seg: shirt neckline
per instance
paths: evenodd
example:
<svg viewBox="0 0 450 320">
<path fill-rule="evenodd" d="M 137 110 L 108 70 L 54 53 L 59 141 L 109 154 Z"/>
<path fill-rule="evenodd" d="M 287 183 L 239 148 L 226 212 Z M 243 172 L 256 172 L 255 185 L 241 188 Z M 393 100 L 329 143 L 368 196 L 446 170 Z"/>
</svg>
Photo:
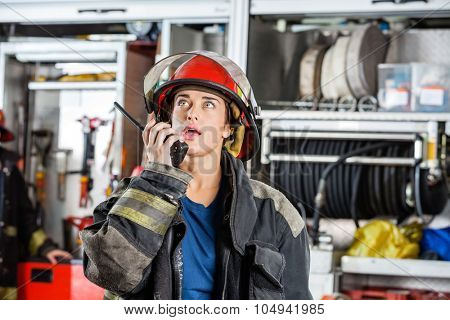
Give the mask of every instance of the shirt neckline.
<svg viewBox="0 0 450 320">
<path fill-rule="evenodd" d="M 201 208 L 204 210 L 214 207 L 221 197 L 223 192 L 223 181 L 224 183 L 223 175 L 221 178 L 220 185 L 219 189 L 215 197 L 211 203 L 207 206 L 201 203 L 198 203 L 192 200 L 186 195 L 185 195 L 181 198 L 185 200 L 188 202 L 193 205 Z"/>
</svg>

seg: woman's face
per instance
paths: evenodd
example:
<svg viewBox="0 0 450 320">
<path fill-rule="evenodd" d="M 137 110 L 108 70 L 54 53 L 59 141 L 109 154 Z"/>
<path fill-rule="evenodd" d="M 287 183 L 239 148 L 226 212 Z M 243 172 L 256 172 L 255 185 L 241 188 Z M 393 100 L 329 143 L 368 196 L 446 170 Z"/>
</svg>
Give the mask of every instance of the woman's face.
<svg viewBox="0 0 450 320">
<path fill-rule="evenodd" d="M 197 90 L 190 89 L 188 90 L 181 90 L 176 93 L 173 101 L 172 126 L 189 146 L 188 155 L 193 156 L 203 156 L 215 150 L 222 148 L 224 138 L 227 138 L 230 134 L 230 127 L 227 123 L 226 115 L 227 113 L 227 107 L 224 99 L 217 95 Z"/>
</svg>

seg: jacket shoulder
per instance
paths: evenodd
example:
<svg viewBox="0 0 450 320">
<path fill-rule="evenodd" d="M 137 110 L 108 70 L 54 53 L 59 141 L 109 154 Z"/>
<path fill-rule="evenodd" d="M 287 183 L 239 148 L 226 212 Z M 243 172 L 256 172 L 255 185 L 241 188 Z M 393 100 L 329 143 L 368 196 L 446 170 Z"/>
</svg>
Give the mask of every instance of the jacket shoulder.
<svg viewBox="0 0 450 320">
<path fill-rule="evenodd" d="M 299 213 L 296 209 L 286 197 L 283 193 L 264 183 L 260 181 L 249 179 L 251 187 L 253 192 L 253 196 L 260 199 L 268 199 L 272 200 L 276 211 L 283 216 L 289 226 L 295 239 L 300 233 L 306 224 Z"/>
</svg>

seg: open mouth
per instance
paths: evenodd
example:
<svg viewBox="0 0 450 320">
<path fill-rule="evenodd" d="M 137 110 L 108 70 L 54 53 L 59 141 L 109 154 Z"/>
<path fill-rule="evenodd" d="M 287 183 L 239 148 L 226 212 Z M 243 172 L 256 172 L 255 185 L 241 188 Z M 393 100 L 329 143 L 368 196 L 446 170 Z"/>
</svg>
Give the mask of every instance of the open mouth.
<svg viewBox="0 0 450 320">
<path fill-rule="evenodd" d="M 201 133 L 201 132 L 194 127 L 189 126 L 184 129 L 182 134 L 186 141 L 187 140 L 192 140 L 196 137 L 202 134 Z"/>
</svg>

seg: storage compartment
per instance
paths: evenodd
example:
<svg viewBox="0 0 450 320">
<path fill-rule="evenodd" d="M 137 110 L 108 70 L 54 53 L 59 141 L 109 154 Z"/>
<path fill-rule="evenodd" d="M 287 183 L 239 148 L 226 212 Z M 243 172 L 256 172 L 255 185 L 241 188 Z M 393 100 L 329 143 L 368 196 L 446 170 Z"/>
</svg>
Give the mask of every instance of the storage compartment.
<svg viewBox="0 0 450 320">
<path fill-rule="evenodd" d="M 433 214 L 442 214 L 433 221 L 448 224 L 448 192 L 443 159 L 447 159 L 446 149 L 450 118 L 448 107 L 448 58 L 450 49 L 448 11 L 441 11 L 427 15 L 425 7 L 437 4 L 374 4 L 364 1 L 306 3 L 288 0 L 277 6 L 270 1 L 255 0 L 252 4 L 249 34 L 248 74 L 261 108 L 261 151 L 260 164 L 252 164 L 252 175 L 256 178 L 268 182 L 286 196 L 310 225 L 310 237 L 313 241 L 311 253 L 322 245 L 321 238 L 332 237 L 335 248 L 344 249 L 351 243 L 356 227 L 375 217 L 382 219 L 392 218 L 398 223 L 406 222 L 410 218 L 429 223 Z M 338 291 L 373 287 L 402 288 L 406 286 L 425 290 L 404 271 L 398 270 L 405 278 L 399 280 L 397 274 L 386 281 L 372 285 L 359 278 L 347 276 L 351 271 L 345 270 L 346 286 L 336 283 L 336 287 L 324 284 L 337 273 L 317 276 L 314 272 L 319 269 L 312 262 L 310 285 L 316 292 L 315 298 Z M 433 70 L 436 64 L 441 67 L 439 73 Z M 374 272 L 365 265 L 367 273 Z M 406 12 L 407 7 L 417 9 Z"/>
<path fill-rule="evenodd" d="M 385 111 L 402 112 L 406 111 L 421 112 L 450 112 L 449 98 L 450 82 L 450 67 L 446 65 L 429 64 L 421 63 L 413 63 L 409 64 L 382 64 L 378 66 L 379 74 L 379 83 L 378 98 L 381 111 Z"/>
<path fill-rule="evenodd" d="M 248 75 L 254 89 L 256 98 L 263 109 L 287 109 L 307 111 L 347 111 L 374 112 L 380 107 L 383 111 L 400 112 L 408 111 L 419 112 L 448 112 L 448 56 L 450 48 L 448 24 L 443 20 L 424 19 L 419 22 L 407 17 L 384 17 L 377 20 L 367 17 L 357 17 L 350 15 L 331 14 L 327 17 L 311 14 L 299 15 L 270 15 L 252 16 L 250 20 L 249 36 Z M 409 72 L 407 66 L 399 67 L 394 71 L 380 71 L 380 79 L 378 75 L 378 66 L 386 63 L 391 64 L 414 64 L 416 72 Z M 394 80 L 386 82 L 385 78 Z"/>
<path fill-rule="evenodd" d="M 411 64 L 382 64 L 378 66 L 379 77 L 378 75 L 379 82 L 378 99 L 381 112 L 382 111 L 391 111 L 395 112 L 412 111 L 411 104 L 412 79 L 411 70 Z"/>
</svg>

